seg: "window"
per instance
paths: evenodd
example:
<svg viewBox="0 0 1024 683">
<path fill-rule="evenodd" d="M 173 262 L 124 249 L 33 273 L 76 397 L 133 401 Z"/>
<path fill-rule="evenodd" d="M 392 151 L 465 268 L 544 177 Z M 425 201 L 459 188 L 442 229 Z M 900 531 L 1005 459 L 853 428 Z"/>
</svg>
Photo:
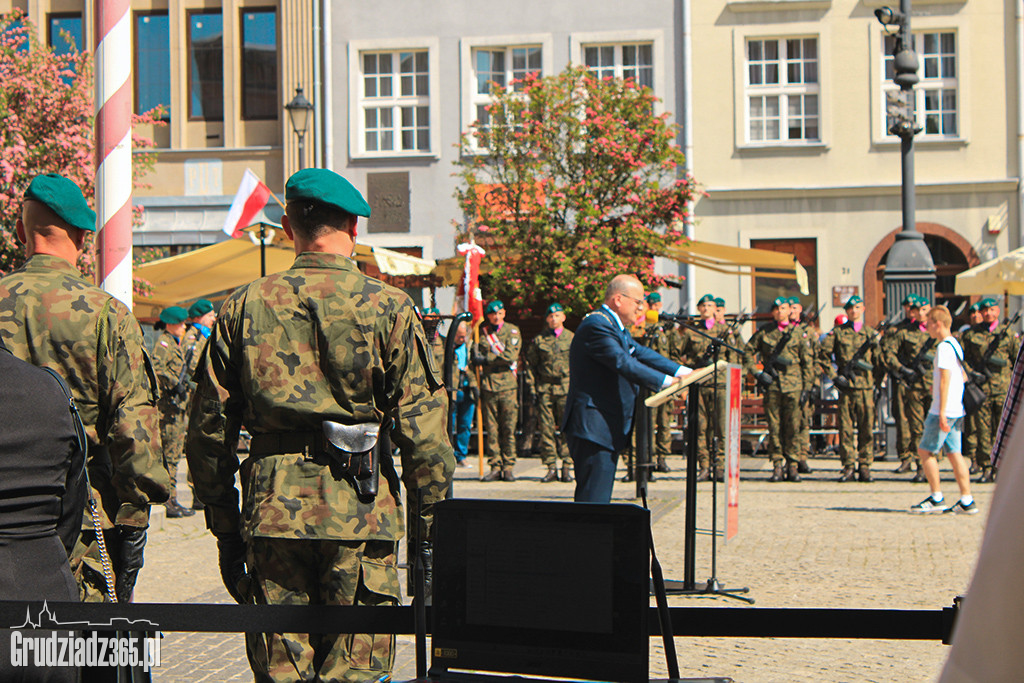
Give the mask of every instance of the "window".
<svg viewBox="0 0 1024 683">
<path fill-rule="evenodd" d="M 223 43 L 223 18 L 221 12 L 217 11 L 191 12 L 188 16 L 189 99 L 189 118 L 211 121 L 223 121 L 223 88 L 224 84 Z"/>
<path fill-rule="evenodd" d="M 491 126 L 491 117 L 487 107 L 491 101 L 491 94 L 497 89 L 519 91 L 523 89 L 523 79 L 529 74 L 542 75 L 542 47 L 538 45 L 509 47 L 498 46 L 473 49 L 472 55 L 474 83 L 472 99 L 472 108 L 477 124 L 477 147 L 485 147 L 484 141 Z"/>
<path fill-rule="evenodd" d="M 654 89 L 653 45 L 649 43 L 631 44 L 583 45 L 583 62 L 599 79 L 610 78 L 633 79 L 638 85 Z"/>
<path fill-rule="evenodd" d="M 403 152 L 430 152 L 429 57 L 426 49 L 380 52 L 361 52 L 359 56 L 361 87 L 361 99 L 362 151 L 368 153 Z"/>
<path fill-rule="evenodd" d="M 794 256 L 807 272 L 809 296 L 801 294 L 796 278 L 775 278 L 763 275 L 758 275 L 751 278 L 754 292 L 755 312 L 764 313 L 770 312 L 773 300 L 780 296 L 798 296 L 804 308 L 809 314 L 818 309 L 817 288 L 817 238 L 784 239 L 751 239 L 749 247 L 795 255 Z"/>
<path fill-rule="evenodd" d="M 785 143 L 820 140 L 818 57 L 818 43 L 816 38 L 791 38 L 787 39 L 749 39 L 746 45 L 746 95 L 747 143 Z"/>
<path fill-rule="evenodd" d="M 170 121 L 171 92 L 170 81 L 170 41 L 168 12 L 154 12 L 152 13 L 137 13 L 135 17 L 135 33 L 136 59 L 134 79 L 135 89 L 135 112 L 140 113 L 146 112 L 158 106 L 163 106 L 164 112 L 163 120 Z"/>
<path fill-rule="evenodd" d="M 914 86 L 912 106 L 918 126 L 923 127 L 921 136 L 936 138 L 959 138 L 956 34 L 951 31 L 937 32 L 915 32 L 912 36 L 912 47 L 918 54 L 921 67 L 918 72 L 921 81 Z M 883 67 L 884 71 L 883 89 L 885 94 L 900 90 L 893 82 L 894 70 L 892 53 L 896 37 L 887 35 L 884 39 Z M 885 134 L 894 138 L 889 131 L 894 122 L 892 117 L 885 113 L 886 121 Z"/>
<path fill-rule="evenodd" d="M 0 30 L 0 41 L 17 41 L 16 52 L 27 52 L 29 48 L 28 43 L 27 31 L 22 19 L 17 19 L 11 20 L 9 15 L 0 15 L 0 26 L 2 26 L 2 30 Z"/>
<path fill-rule="evenodd" d="M 242 10 L 242 111 L 242 119 L 277 119 L 280 107 L 278 92 L 277 18 L 275 9 Z"/>
<path fill-rule="evenodd" d="M 80 52 L 83 48 L 83 28 L 81 14 L 48 14 L 48 30 L 47 41 L 49 46 L 54 49 L 54 53 L 61 56 Z"/>
</svg>

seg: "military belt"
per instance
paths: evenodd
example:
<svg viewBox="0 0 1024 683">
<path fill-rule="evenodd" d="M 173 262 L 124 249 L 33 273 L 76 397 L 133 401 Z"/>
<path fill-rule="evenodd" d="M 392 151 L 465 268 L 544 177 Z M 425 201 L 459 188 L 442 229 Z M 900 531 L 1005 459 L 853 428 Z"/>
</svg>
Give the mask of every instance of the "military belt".
<svg viewBox="0 0 1024 683">
<path fill-rule="evenodd" d="M 250 457 L 259 458 L 275 455 L 301 453 L 308 458 L 315 458 L 326 457 L 327 452 L 322 431 L 311 431 L 307 432 L 280 432 L 257 434 L 252 436 L 250 447 Z"/>
</svg>

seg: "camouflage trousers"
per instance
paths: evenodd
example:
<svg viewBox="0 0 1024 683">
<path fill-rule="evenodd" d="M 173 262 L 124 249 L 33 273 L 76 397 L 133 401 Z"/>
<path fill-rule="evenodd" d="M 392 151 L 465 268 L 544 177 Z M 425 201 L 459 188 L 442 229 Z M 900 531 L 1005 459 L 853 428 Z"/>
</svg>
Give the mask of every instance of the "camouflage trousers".
<svg viewBox="0 0 1024 683">
<path fill-rule="evenodd" d="M 873 389 L 852 389 L 840 392 L 838 404 L 840 454 L 843 467 L 852 467 L 856 464 L 872 465 L 874 456 L 874 437 L 873 433 L 874 419 Z M 855 431 L 857 439 L 855 448 Z"/>
<path fill-rule="evenodd" d="M 715 385 L 710 383 L 701 386 L 699 390 L 698 419 L 698 442 L 697 447 L 699 468 L 709 468 L 711 450 L 715 451 L 714 466 L 719 469 L 724 467 L 724 449 L 725 443 L 724 436 L 726 405 L 726 392 L 724 386 L 719 386 L 716 394 Z M 714 445 L 717 437 L 717 447 Z"/>
<path fill-rule="evenodd" d="M 902 388 L 900 392 L 902 399 L 902 403 L 900 407 L 900 417 L 897 421 L 897 428 L 903 425 L 907 435 L 901 447 L 897 437 L 899 459 L 902 461 L 915 460 L 919 459 L 917 451 L 923 432 L 925 417 L 930 407 L 931 401 L 931 392 L 927 387 L 914 385 Z"/>
<path fill-rule="evenodd" d="M 898 380 L 894 375 L 890 375 L 890 414 L 895 424 L 896 446 L 896 452 L 901 461 L 916 456 L 916 452 L 910 455 L 910 449 L 911 433 L 907 418 L 906 410 L 907 394 L 908 386 L 903 382 Z M 916 444 L 920 437 L 920 430 L 917 438 L 914 442 Z"/>
<path fill-rule="evenodd" d="M 539 450 L 543 464 L 549 467 L 555 467 L 559 459 L 565 464 L 569 457 L 567 446 L 564 438 L 559 429 L 564 414 L 566 402 L 566 394 L 558 394 L 547 392 L 538 392 L 536 405 L 537 427 L 539 439 Z"/>
<path fill-rule="evenodd" d="M 171 500 L 176 500 L 177 471 L 184 452 L 184 445 L 187 428 L 187 416 L 184 403 L 180 405 L 168 399 L 162 397 L 158 402 L 158 407 L 160 414 L 160 425 L 163 463 L 168 472 L 170 483 Z"/>
<path fill-rule="evenodd" d="M 813 401 L 809 399 L 805 405 L 801 407 L 801 423 L 798 437 L 798 441 L 800 449 L 799 461 L 805 463 L 811 452 L 810 431 L 815 410 Z M 818 395 L 818 388 L 812 389 L 812 394 Z"/>
<path fill-rule="evenodd" d="M 247 561 L 252 577 L 252 598 L 256 604 L 285 605 L 332 605 L 393 606 L 400 603 L 396 542 L 379 540 L 357 541 L 311 540 L 253 537 L 247 545 Z M 246 633 L 247 655 L 256 681 L 261 683 L 293 681 L 372 681 L 391 671 L 394 661 L 394 634 L 338 634 Z"/>
<path fill-rule="evenodd" d="M 979 410 L 967 417 L 966 421 L 972 423 L 972 430 L 975 441 L 973 453 L 974 460 L 979 467 L 991 467 L 991 452 L 995 433 L 1001 418 L 1005 393 L 994 396 L 990 392 L 988 398 Z"/>
<path fill-rule="evenodd" d="M 515 433 L 518 411 L 517 394 L 515 389 L 498 392 L 481 392 L 484 428 L 486 433 L 485 450 L 491 468 L 511 468 L 516 464 Z"/>
<path fill-rule="evenodd" d="M 764 394 L 764 407 L 768 430 L 768 454 L 772 463 L 780 463 L 784 458 L 787 463 L 798 463 L 801 452 L 799 444 L 800 425 L 802 418 L 799 402 L 800 392 L 783 392 L 769 388 Z"/>
</svg>

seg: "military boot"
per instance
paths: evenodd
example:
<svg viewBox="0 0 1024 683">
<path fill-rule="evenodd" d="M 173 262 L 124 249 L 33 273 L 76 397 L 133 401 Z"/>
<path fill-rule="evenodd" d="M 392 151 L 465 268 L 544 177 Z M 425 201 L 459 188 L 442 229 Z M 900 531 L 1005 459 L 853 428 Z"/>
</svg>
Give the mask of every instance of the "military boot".
<svg viewBox="0 0 1024 683">
<path fill-rule="evenodd" d="M 502 471 L 501 476 L 502 480 L 506 482 L 515 482 L 516 478 L 513 473 L 513 467 L 507 467 Z"/>
<path fill-rule="evenodd" d="M 671 468 L 667 464 L 665 456 L 657 456 L 656 466 L 655 471 L 661 473 L 667 473 L 671 471 Z"/>
<path fill-rule="evenodd" d="M 800 474 L 809 474 L 813 472 L 807 460 L 800 460 L 797 464 L 797 469 Z"/>
<path fill-rule="evenodd" d="M 166 514 L 167 518 L 180 518 L 192 516 L 196 514 L 195 510 L 182 506 L 176 499 L 172 499 L 165 503 Z"/>
<path fill-rule="evenodd" d="M 572 468 L 569 463 L 563 462 L 561 473 L 560 481 L 565 483 L 569 483 L 574 481 L 573 473 L 572 472 Z"/>
<path fill-rule="evenodd" d="M 843 483 L 853 481 L 856 477 L 856 472 L 852 466 L 844 466 L 837 480 L 838 482 Z"/>
<path fill-rule="evenodd" d="M 491 482 L 500 481 L 502 478 L 502 471 L 500 467 L 496 466 L 492 466 L 490 473 L 482 477 L 481 481 L 486 482 Z"/>
<path fill-rule="evenodd" d="M 794 463 L 790 463 L 787 468 L 786 479 L 791 482 L 800 482 L 801 480 L 798 464 Z"/>
<path fill-rule="evenodd" d="M 983 473 L 983 467 L 979 466 L 973 457 L 969 459 L 969 474 L 972 475 Z"/>
<path fill-rule="evenodd" d="M 558 475 L 556 467 L 553 463 L 549 468 L 547 472 L 541 480 L 541 483 L 547 483 L 559 480 L 558 479 Z"/>
<path fill-rule="evenodd" d="M 721 482 L 725 482 L 725 471 L 724 467 L 715 467 L 713 471 L 713 476 L 716 481 Z"/>
<path fill-rule="evenodd" d="M 909 457 L 908 459 L 902 460 L 899 466 L 894 470 L 894 474 L 905 474 L 910 472 L 913 465 L 912 461 Z"/>
<path fill-rule="evenodd" d="M 624 483 L 629 483 L 635 480 L 634 474 L 631 468 L 626 470 L 626 474 L 622 477 L 621 481 Z"/>
<path fill-rule="evenodd" d="M 860 464 L 859 469 L 858 478 L 860 482 L 864 482 L 869 483 L 874 481 L 870 470 L 870 466 L 866 464 Z"/>
<path fill-rule="evenodd" d="M 927 481 L 927 480 L 924 474 L 922 464 L 918 463 L 915 475 L 912 480 L 913 483 L 922 483 Z"/>
<path fill-rule="evenodd" d="M 705 482 L 710 480 L 710 472 L 708 468 L 702 465 L 697 472 L 696 481 L 699 482 Z"/>
<path fill-rule="evenodd" d="M 981 475 L 976 481 L 976 483 L 992 483 L 994 480 L 992 467 L 984 467 Z"/>
<path fill-rule="evenodd" d="M 779 482 L 784 480 L 783 463 L 780 461 L 773 463 L 773 471 L 771 475 L 768 480 L 770 482 Z"/>
</svg>

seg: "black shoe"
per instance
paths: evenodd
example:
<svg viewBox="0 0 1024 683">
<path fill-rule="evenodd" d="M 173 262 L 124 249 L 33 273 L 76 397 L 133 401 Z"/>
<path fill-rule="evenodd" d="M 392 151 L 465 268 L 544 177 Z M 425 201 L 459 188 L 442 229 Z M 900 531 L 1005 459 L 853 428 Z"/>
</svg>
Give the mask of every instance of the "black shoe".
<svg viewBox="0 0 1024 683">
<path fill-rule="evenodd" d="M 622 477 L 621 482 L 625 483 L 629 483 L 635 481 L 634 475 L 632 471 L 627 471 L 627 473 Z"/>
<path fill-rule="evenodd" d="M 724 468 L 714 468 L 714 477 L 717 482 L 725 482 L 725 477 Z"/>
<path fill-rule="evenodd" d="M 894 474 L 905 474 L 910 472 L 913 467 L 912 459 L 902 460 L 899 466 L 894 470 Z"/>
<path fill-rule="evenodd" d="M 984 467 L 981 475 L 976 481 L 976 483 L 994 483 L 993 469 L 990 467 Z"/>
<path fill-rule="evenodd" d="M 513 473 L 513 469 L 510 467 L 504 469 L 501 476 L 502 480 L 506 482 L 515 482 L 516 479 Z"/>
<path fill-rule="evenodd" d="M 768 480 L 770 482 L 779 482 L 784 480 L 783 466 L 781 462 L 779 462 L 774 464 L 772 473 Z"/>
<path fill-rule="evenodd" d="M 976 463 L 974 460 L 970 461 L 969 474 L 971 475 L 975 475 L 983 472 L 983 468 Z"/>
<path fill-rule="evenodd" d="M 491 482 L 500 481 L 502 478 L 502 472 L 501 468 L 496 467 L 492 467 L 490 473 L 482 477 L 480 481 L 487 482 Z"/>
<path fill-rule="evenodd" d="M 661 473 L 666 473 L 671 472 L 671 468 L 668 466 L 664 456 L 659 456 L 657 459 L 657 463 L 654 471 Z"/>
<path fill-rule="evenodd" d="M 557 469 L 553 466 L 548 469 L 548 470 L 544 477 L 541 479 L 541 483 L 546 483 L 553 482 L 558 480 L 558 476 Z"/>
<path fill-rule="evenodd" d="M 806 460 L 802 460 L 797 463 L 797 469 L 800 474 L 809 474 L 813 472 L 812 468 L 811 468 Z"/>
<path fill-rule="evenodd" d="M 856 472 L 852 466 L 844 466 L 837 480 L 838 482 L 843 483 L 847 482 L 854 481 L 856 477 Z"/>
<path fill-rule="evenodd" d="M 912 480 L 913 483 L 923 483 L 927 481 L 922 468 L 919 464 Z"/>
<path fill-rule="evenodd" d="M 574 481 L 574 479 L 570 465 L 563 463 L 561 474 L 560 481 L 565 483 L 569 483 Z"/>
<path fill-rule="evenodd" d="M 195 510 L 183 507 L 177 500 L 172 500 L 165 503 L 166 513 L 167 518 L 183 518 L 192 516 L 196 514 Z"/>
<path fill-rule="evenodd" d="M 870 471 L 870 466 L 865 465 L 861 465 L 859 468 L 858 478 L 860 482 L 870 483 L 874 481 Z"/>
<path fill-rule="evenodd" d="M 695 481 L 698 482 L 705 482 L 710 480 L 710 471 L 705 467 L 701 467 L 698 472 Z"/>
<path fill-rule="evenodd" d="M 801 478 L 799 472 L 799 468 L 797 464 L 791 463 L 787 468 L 786 479 L 791 482 L 800 482 Z"/>
</svg>

